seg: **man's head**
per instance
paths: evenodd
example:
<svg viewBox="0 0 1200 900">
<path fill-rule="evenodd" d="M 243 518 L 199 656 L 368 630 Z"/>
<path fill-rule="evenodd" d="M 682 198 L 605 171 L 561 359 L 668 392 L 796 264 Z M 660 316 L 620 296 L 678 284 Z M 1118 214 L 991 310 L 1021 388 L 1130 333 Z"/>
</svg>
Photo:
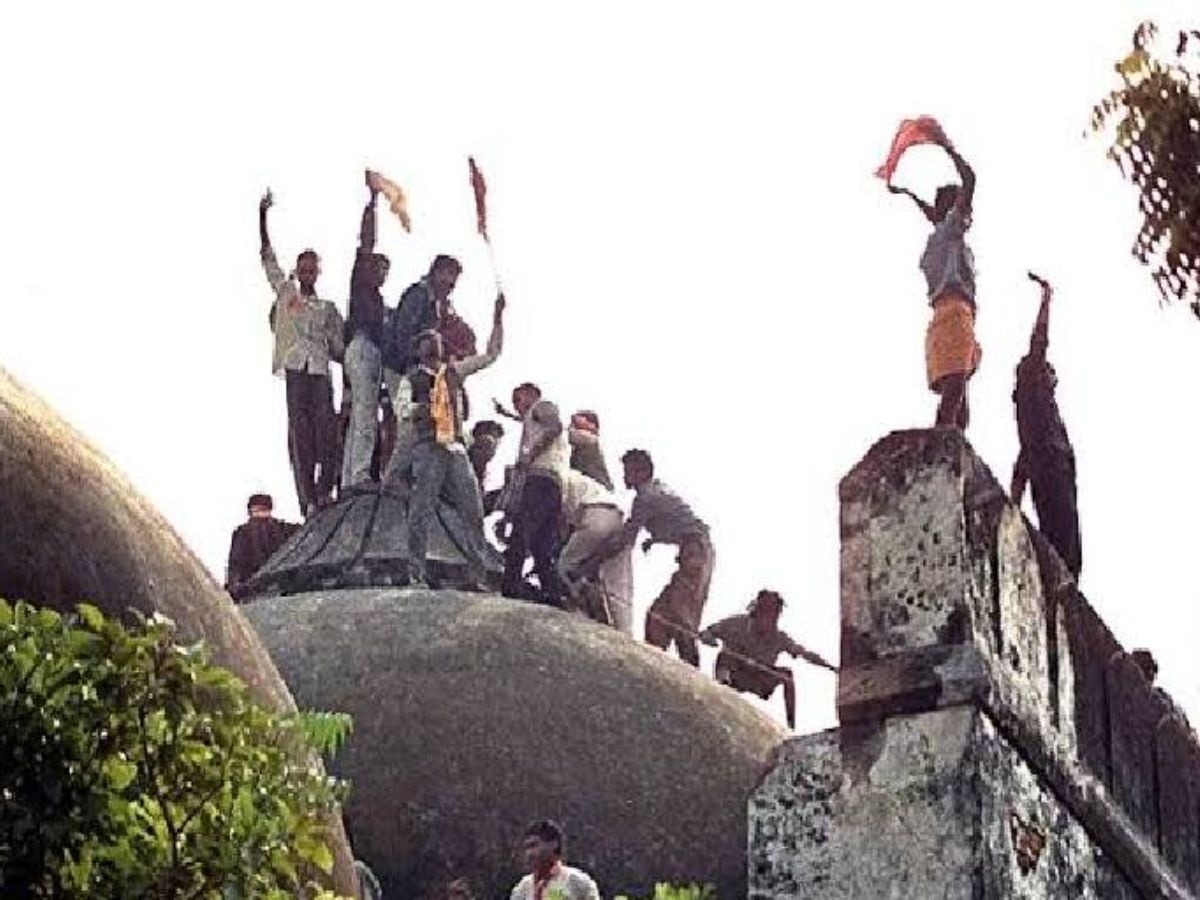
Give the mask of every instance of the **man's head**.
<svg viewBox="0 0 1200 900">
<path fill-rule="evenodd" d="M 493 420 L 480 420 L 475 423 L 471 429 L 472 441 L 471 448 L 473 457 L 481 460 L 485 463 L 491 460 L 495 455 L 499 442 L 505 433 L 501 424 Z"/>
<path fill-rule="evenodd" d="M 527 827 L 522 838 L 521 847 L 522 860 L 525 870 L 536 875 L 544 875 L 559 861 L 563 852 L 563 835 L 561 827 L 553 821 L 547 819 L 534 822 Z"/>
<path fill-rule="evenodd" d="M 624 471 L 624 482 L 627 488 L 634 490 L 653 479 L 654 473 L 654 466 L 652 458 L 647 451 L 640 449 L 631 449 L 620 458 Z"/>
<path fill-rule="evenodd" d="M 295 275 L 302 292 L 308 294 L 315 293 L 315 283 L 320 273 L 320 262 L 318 254 L 313 249 L 306 249 L 298 255 L 295 268 Z"/>
<path fill-rule="evenodd" d="M 267 494 L 257 493 L 250 496 L 247 505 L 248 514 L 251 519 L 261 519 L 270 518 L 273 510 L 273 502 L 271 496 Z"/>
<path fill-rule="evenodd" d="M 418 334 L 414 340 L 414 351 L 417 359 L 422 365 L 433 367 L 440 363 L 442 356 L 442 343 L 440 335 L 436 330 L 429 329 Z"/>
<path fill-rule="evenodd" d="M 749 608 L 749 614 L 756 627 L 761 630 L 772 630 L 777 626 L 784 604 L 784 600 L 778 592 L 768 589 L 764 589 L 759 591 Z"/>
<path fill-rule="evenodd" d="M 598 435 L 599 429 L 598 415 L 593 411 L 589 410 L 580 410 L 573 414 L 571 420 L 571 426 L 576 429 Z"/>
<path fill-rule="evenodd" d="M 439 254 L 432 262 L 428 275 L 436 300 L 445 300 L 454 289 L 462 267 L 457 259 L 449 255 Z"/>
<path fill-rule="evenodd" d="M 1152 653 L 1145 649 L 1137 649 L 1130 654 L 1132 660 L 1139 668 L 1149 684 L 1154 685 L 1158 671 L 1158 665 Z"/>
<path fill-rule="evenodd" d="M 942 222 L 958 201 L 960 188 L 957 184 L 948 184 L 937 188 L 933 207 L 935 222 Z"/>
<path fill-rule="evenodd" d="M 386 281 L 390 270 L 390 260 L 386 255 L 379 253 L 371 253 L 371 259 L 370 274 L 372 287 L 377 288 L 381 288 Z"/>
<path fill-rule="evenodd" d="M 541 390 L 537 385 L 531 382 L 526 382 L 519 385 L 513 390 L 512 397 L 513 406 L 517 414 L 524 417 L 541 398 Z"/>
</svg>

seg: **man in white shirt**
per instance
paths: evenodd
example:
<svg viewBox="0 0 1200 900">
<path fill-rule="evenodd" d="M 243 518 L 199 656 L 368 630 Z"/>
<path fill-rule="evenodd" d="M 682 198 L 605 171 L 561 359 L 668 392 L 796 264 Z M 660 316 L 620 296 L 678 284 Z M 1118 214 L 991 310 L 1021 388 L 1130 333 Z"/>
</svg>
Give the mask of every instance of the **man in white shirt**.
<svg viewBox="0 0 1200 900">
<path fill-rule="evenodd" d="M 563 510 L 571 533 L 558 558 L 558 571 L 576 604 L 593 618 L 611 625 L 628 634 L 633 631 L 630 609 L 632 594 L 632 546 L 626 545 L 617 553 L 597 565 L 593 560 L 607 544 L 619 535 L 624 523 L 624 517 L 612 491 L 573 467 L 564 472 L 563 489 Z M 596 594 L 597 588 L 602 597 L 601 608 L 594 608 L 588 599 Z"/>
<path fill-rule="evenodd" d="M 299 254 L 293 273 L 285 274 L 277 259 L 269 234 L 267 217 L 274 200 L 269 190 L 259 202 L 260 255 L 264 271 L 275 297 L 269 319 L 274 336 L 273 371 L 285 379 L 288 420 L 288 448 L 301 514 L 307 516 L 329 501 L 333 490 L 336 462 L 336 438 L 330 370 L 331 360 L 340 360 L 343 353 L 343 319 L 334 304 L 317 296 L 316 283 L 321 268 L 316 251 L 306 250 Z"/>
<path fill-rule="evenodd" d="M 555 565 L 560 547 L 559 524 L 562 502 L 562 481 L 569 464 L 569 450 L 561 417 L 556 404 L 542 398 L 540 389 L 532 383 L 523 383 L 513 391 L 513 405 L 524 423 L 516 466 L 523 480 L 520 499 L 512 522 L 513 528 L 505 553 L 505 569 L 501 592 L 508 597 L 529 598 L 522 571 L 526 560 L 531 555 L 540 588 L 536 599 L 546 605 L 561 607 L 565 590 Z"/>
<path fill-rule="evenodd" d="M 528 872 L 511 891 L 510 900 L 600 900 L 599 890 L 594 880 L 587 873 L 562 863 L 563 835 L 561 827 L 551 820 L 543 820 L 533 823 L 527 828 L 521 846 L 522 862 Z"/>
</svg>

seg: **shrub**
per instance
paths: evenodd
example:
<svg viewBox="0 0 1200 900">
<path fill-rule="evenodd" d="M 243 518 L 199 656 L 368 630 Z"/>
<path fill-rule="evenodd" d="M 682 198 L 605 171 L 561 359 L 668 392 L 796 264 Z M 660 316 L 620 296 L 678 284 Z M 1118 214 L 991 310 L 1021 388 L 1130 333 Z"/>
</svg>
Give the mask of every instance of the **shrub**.
<svg viewBox="0 0 1200 900">
<path fill-rule="evenodd" d="M 344 740 L 349 719 L 330 714 L 280 716 L 253 704 L 240 680 L 212 663 L 203 645 L 178 646 L 173 623 L 161 617 L 141 618 L 128 630 L 85 604 L 75 617 L 0 599 L 0 892 L 4 897 L 238 898 L 287 898 L 322 894 L 309 876 L 333 867 L 322 819 L 344 799 L 347 785 L 322 773 L 313 750 L 332 750 Z"/>
<path fill-rule="evenodd" d="M 653 896 L 650 900 L 717 900 L 715 888 L 711 885 L 699 885 L 695 884 L 679 885 L 674 885 L 666 883 L 658 883 L 655 888 Z M 614 900 L 632 900 L 628 896 L 619 896 Z"/>
</svg>

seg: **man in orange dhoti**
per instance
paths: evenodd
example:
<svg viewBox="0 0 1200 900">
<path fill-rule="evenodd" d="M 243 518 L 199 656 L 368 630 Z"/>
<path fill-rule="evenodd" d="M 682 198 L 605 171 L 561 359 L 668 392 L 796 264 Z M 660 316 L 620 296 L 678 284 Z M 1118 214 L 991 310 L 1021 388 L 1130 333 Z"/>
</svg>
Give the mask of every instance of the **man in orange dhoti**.
<svg viewBox="0 0 1200 900">
<path fill-rule="evenodd" d="M 940 397 L 935 426 L 965 429 L 969 420 L 967 383 L 980 363 L 981 350 L 974 337 L 975 303 L 975 278 L 973 256 L 966 242 L 966 233 L 971 224 L 975 174 L 938 126 L 930 139 L 944 148 L 953 162 L 961 180 L 961 185 L 944 185 L 937 190 L 932 206 L 907 189 L 888 184 L 889 192 L 910 196 L 934 227 L 919 263 L 928 283 L 928 295 L 934 315 L 926 332 L 926 364 L 928 385 Z"/>
</svg>

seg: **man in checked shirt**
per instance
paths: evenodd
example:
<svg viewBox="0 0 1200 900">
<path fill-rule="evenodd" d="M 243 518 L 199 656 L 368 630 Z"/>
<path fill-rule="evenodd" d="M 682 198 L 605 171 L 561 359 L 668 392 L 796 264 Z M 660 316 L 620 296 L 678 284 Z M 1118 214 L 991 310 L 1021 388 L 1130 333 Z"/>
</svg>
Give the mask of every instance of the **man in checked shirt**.
<svg viewBox="0 0 1200 900">
<path fill-rule="evenodd" d="M 273 372 L 285 379 L 288 420 L 288 447 L 301 513 L 306 516 L 329 501 L 335 478 L 336 435 L 330 369 L 331 360 L 341 360 L 343 353 L 343 320 L 334 303 L 317 297 L 315 283 L 320 273 L 320 259 L 310 248 L 298 254 L 293 274 L 285 275 L 276 258 L 268 233 L 267 214 L 274 202 L 270 190 L 262 198 L 259 205 L 260 256 L 266 277 L 275 295 L 269 319 L 274 333 Z"/>
</svg>

